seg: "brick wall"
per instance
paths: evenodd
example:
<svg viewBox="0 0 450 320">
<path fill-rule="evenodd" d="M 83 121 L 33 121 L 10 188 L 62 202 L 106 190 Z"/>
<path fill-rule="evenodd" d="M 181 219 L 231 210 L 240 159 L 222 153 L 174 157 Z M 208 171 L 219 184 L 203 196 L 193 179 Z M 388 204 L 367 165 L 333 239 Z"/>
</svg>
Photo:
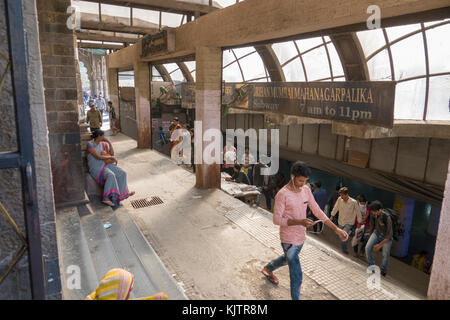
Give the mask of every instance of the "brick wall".
<svg viewBox="0 0 450 320">
<path fill-rule="evenodd" d="M 77 101 L 78 97 L 76 74 L 76 63 L 74 47 L 74 33 L 65 25 L 69 16 L 66 12 L 71 3 L 70 0 L 37 0 L 39 27 L 40 44 L 42 59 L 45 94 L 45 102 L 48 124 L 55 201 L 57 205 L 65 204 L 79 201 L 84 198 L 84 190 L 82 176 L 82 167 L 80 129 L 78 123 L 79 118 Z"/>
</svg>

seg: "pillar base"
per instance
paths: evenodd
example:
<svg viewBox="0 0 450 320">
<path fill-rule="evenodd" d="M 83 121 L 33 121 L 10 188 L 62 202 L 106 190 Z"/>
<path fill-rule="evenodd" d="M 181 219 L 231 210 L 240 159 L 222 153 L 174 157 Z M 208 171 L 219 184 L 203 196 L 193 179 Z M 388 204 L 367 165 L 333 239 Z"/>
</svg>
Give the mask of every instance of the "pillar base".
<svg viewBox="0 0 450 320">
<path fill-rule="evenodd" d="M 195 187 L 204 189 L 219 188 L 220 190 L 221 185 L 220 164 L 207 165 L 203 164 L 201 165 L 196 165 L 196 183 Z"/>
</svg>

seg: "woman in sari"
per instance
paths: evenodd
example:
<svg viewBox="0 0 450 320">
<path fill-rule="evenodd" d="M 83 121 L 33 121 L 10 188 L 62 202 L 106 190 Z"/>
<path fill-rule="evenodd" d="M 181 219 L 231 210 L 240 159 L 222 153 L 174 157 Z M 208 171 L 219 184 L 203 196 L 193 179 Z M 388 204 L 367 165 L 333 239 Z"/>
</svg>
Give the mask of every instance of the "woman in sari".
<svg viewBox="0 0 450 320">
<path fill-rule="evenodd" d="M 102 202 L 113 207 L 118 206 L 120 202 L 135 194 L 135 192 L 129 192 L 127 184 L 126 174 L 124 170 L 117 166 L 117 161 L 114 157 L 114 150 L 110 141 L 104 136 L 104 132 L 101 130 L 95 130 L 91 136 L 93 140 L 88 143 L 87 147 L 89 154 L 87 155 L 89 171 L 91 175 L 103 189 Z"/>
<path fill-rule="evenodd" d="M 111 269 L 102 279 L 97 289 L 86 297 L 85 300 L 128 300 L 133 287 L 134 280 L 134 276 L 129 272 L 123 269 L 116 268 L 118 269 Z M 160 292 L 148 297 L 145 297 L 131 300 L 168 300 L 167 294 Z"/>
</svg>

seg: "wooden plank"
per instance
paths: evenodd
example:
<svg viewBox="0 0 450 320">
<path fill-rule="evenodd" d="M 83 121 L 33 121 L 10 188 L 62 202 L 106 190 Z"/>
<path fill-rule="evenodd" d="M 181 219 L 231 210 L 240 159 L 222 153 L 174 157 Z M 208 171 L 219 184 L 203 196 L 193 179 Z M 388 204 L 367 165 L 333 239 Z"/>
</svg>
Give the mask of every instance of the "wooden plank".
<svg viewBox="0 0 450 320">
<path fill-rule="evenodd" d="M 77 39 L 80 40 L 87 40 L 112 42 L 129 43 L 134 43 L 138 41 L 140 39 L 136 38 L 131 38 L 123 37 L 111 36 L 99 34 L 92 34 L 84 32 L 76 32 Z"/>
<path fill-rule="evenodd" d="M 207 14 L 220 8 L 207 5 L 198 4 L 194 3 L 177 1 L 157 0 L 94 0 L 87 0 L 85 1 L 106 4 L 136 8 L 168 12 L 182 14 L 198 12 L 202 14 Z"/>
</svg>

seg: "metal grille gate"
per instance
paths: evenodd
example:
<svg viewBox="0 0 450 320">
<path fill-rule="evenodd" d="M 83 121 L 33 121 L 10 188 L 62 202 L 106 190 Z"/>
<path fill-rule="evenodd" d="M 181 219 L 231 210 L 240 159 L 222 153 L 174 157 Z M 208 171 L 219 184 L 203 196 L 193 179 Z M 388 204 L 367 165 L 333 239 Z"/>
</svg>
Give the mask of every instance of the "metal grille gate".
<svg viewBox="0 0 450 320">
<path fill-rule="evenodd" d="M 22 189 L 24 202 L 23 205 L 25 215 L 26 237 L 24 245 L 28 250 L 31 289 L 32 299 L 45 300 L 45 282 L 40 230 L 39 215 L 37 204 L 35 166 L 32 135 L 31 114 L 29 101 L 28 78 L 26 59 L 26 53 L 23 22 L 22 1 L 12 0 L 0 0 L 5 1 L 9 46 L 11 60 L 10 64 L 11 68 L 12 82 L 16 117 L 18 146 L 18 152 L 12 152 L 0 153 L 0 169 L 19 168 L 21 173 Z M 20 257 L 26 251 L 22 248 L 16 257 Z"/>
</svg>

